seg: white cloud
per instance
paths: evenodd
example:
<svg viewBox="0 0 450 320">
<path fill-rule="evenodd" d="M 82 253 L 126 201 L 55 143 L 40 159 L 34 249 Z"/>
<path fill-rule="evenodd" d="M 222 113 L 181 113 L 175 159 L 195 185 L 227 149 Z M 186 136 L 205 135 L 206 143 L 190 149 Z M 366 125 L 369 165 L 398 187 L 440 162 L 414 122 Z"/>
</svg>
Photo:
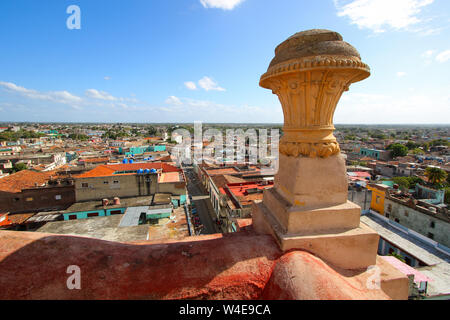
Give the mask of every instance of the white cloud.
<svg viewBox="0 0 450 320">
<path fill-rule="evenodd" d="M 399 77 L 403 77 L 407 75 L 407 73 L 405 72 L 397 72 L 397 76 Z"/>
<path fill-rule="evenodd" d="M 189 89 L 190 90 L 196 90 L 197 88 L 196 84 L 195 83 L 191 81 L 188 81 L 184 83 L 185 87 Z"/>
<path fill-rule="evenodd" d="M 234 8 L 245 0 L 200 0 L 201 4 L 206 8 L 217 8 L 225 10 L 230 10 L 234 9 Z"/>
<path fill-rule="evenodd" d="M 93 89 L 89 89 L 85 91 L 85 96 L 81 97 L 75 95 L 67 91 L 57 91 L 43 92 L 19 86 L 13 83 L 0 81 L 0 89 L 4 89 L 8 93 L 13 96 L 18 96 L 36 101 L 46 101 L 45 107 L 46 106 L 56 107 L 50 103 L 61 103 L 69 106 L 74 109 L 80 110 L 84 109 L 85 110 L 94 106 L 99 108 L 116 109 L 145 109 L 149 105 L 133 97 L 115 97 L 106 92 Z M 32 102 L 27 101 L 26 103 L 32 105 Z M 18 106 L 17 102 L 11 105 Z M 37 106 L 42 106 L 42 104 L 37 104 Z"/>
<path fill-rule="evenodd" d="M 425 59 L 425 64 L 428 65 L 432 63 L 432 58 L 435 53 L 435 51 L 433 50 L 428 50 L 424 52 L 421 56 L 421 57 Z"/>
<path fill-rule="evenodd" d="M 436 60 L 441 63 L 447 62 L 450 58 L 450 50 L 447 50 L 442 52 L 436 56 Z"/>
<path fill-rule="evenodd" d="M 82 100 L 81 98 L 66 91 L 60 91 L 40 92 L 36 90 L 24 88 L 13 83 L 7 82 L 0 82 L 0 86 L 6 89 L 10 92 L 23 96 L 30 99 L 34 99 L 50 101 L 62 103 L 66 104 L 77 103 L 81 102 Z"/>
<path fill-rule="evenodd" d="M 204 77 L 198 81 L 199 86 L 205 90 L 208 91 L 212 90 L 217 91 L 227 91 L 223 88 L 218 86 L 218 84 L 212 79 L 206 76 Z"/>
<path fill-rule="evenodd" d="M 411 30 L 410 28 L 422 21 L 418 16 L 421 12 L 423 8 L 433 3 L 435 0 L 352 0 L 344 5 L 339 4 L 343 1 L 334 0 L 335 5 L 338 10 L 337 16 L 342 17 L 348 17 L 352 24 L 356 24 L 361 29 L 366 28 L 371 30 L 376 33 L 385 32 L 387 28 L 392 28 L 396 30 Z M 415 31 L 426 33 L 423 28 Z"/>
<path fill-rule="evenodd" d="M 95 89 L 89 89 L 85 91 L 86 96 L 87 96 L 94 99 L 98 99 L 102 100 L 113 101 L 117 100 L 117 98 L 113 96 L 108 93 L 103 91 L 99 91 Z"/>
<path fill-rule="evenodd" d="M 170 96 L 170 97 L 166 99 L 165 103 L 169 105 L 173 105 L 177 106 L 182 104 L 181 100 L 178 97 L 174 96 Z"/>
<path fill-rule="evenodd" d="M 429 50 L 425 51 L 422 55 L 422 57 L 427 58 L 431 58 L 434 53 L 434 51 L 432 50 Z"/>
<path fill-rule="evenodd" d="M 198 100 L 187 98 L 179 98 L 172 96 L 165 101 L 170 106 L 158 107 L 159 111 L 166 114 L 173 121 L 191 121 L 200 120 L 206 122 L 279 122 L 283 121 L 282 107 L 278 106 L 277 108 L 269 107 L 264 108 L 257 106 L 251 106 L 246 104 L 240 105 L 226 105 L 206 100 Z"/>
<path fill-rule="evenodd" d="M 111 77 L 107 76 L 105 76 L 104 79 L 105 80 L 107 81 L 111 79 Z"/>
</svg>

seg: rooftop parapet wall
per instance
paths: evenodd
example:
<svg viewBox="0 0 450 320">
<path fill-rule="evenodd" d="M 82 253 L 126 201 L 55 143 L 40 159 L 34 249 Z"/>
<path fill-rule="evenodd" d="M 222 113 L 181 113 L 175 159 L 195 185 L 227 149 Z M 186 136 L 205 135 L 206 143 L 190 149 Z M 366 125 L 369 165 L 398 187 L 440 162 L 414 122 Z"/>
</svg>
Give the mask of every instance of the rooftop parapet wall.
<svg viewBox="0 0 450 320">
<path fill-rule="evenodd" d="M 343 272 L 309 253 L 297 251 L 284 255 L 270 236 L 254 234 L 251 230 L 227 235 L 211 235 L 186 238 L 182 241 L 118 243 L 89 238 L 39 233 L 0 231 L 0 266 L 2 273 L 0 280 L 0 299 L 99 299 L 103 300 L 128 299 L 270 299 L 406 299 L 395 288 L 397 283 L 405 280 L 395 269 L 387 275 L 381 274 L 381 289 L 372 290 L 366 286 L 369 275 L 358 272 Z M 67 268 L 71 265 L 80 266 L 81 290 L 68 290 L 67 285 L 68 275 Z"/>
</svg>

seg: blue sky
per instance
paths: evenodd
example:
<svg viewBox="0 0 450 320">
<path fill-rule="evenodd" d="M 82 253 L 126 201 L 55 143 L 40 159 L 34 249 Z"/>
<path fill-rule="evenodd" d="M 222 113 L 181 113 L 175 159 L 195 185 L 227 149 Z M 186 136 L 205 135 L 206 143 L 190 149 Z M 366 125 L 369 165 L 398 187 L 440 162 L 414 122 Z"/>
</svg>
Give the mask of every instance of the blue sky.
<svg viewBox="0 0 450 320">
<path fill-rule="evenodd" d="M 269 91 L 258 86 L 259 78 L 266 70 L 277 45 L 296 32 L 314 28 L 330 29 L 341 33 L 345 40 L 355 46 L 372 71 L 371 78 L 353 85 L 343 96 L 335 113 L 334 123 L 450 123 L 450 0 L 140 0 L 1 0 L 0 5 L 0 121 L 133 122 L 283 122 L 279 100 Z M 70 15 L 66 11 L 70 5 L 78 5 L 81 11 L 81 29 L 68 29 L 66 23 Z"/>
</svg>

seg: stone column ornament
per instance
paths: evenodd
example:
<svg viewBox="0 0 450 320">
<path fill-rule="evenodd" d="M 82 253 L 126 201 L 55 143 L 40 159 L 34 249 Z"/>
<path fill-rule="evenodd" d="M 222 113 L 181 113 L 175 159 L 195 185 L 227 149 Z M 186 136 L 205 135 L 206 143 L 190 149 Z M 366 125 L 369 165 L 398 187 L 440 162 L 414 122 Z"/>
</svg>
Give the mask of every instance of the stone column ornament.
<svg viewBox="0 0 450 320">
<path fill-rule="evenodd" d="M 340 34 L 327 30 L 314 29 L 297 33 L 290 37 L 276 48 L 274 57 L 266 73 L 261 76 L 260 85 L 277 95 L 282 105 L 284 116 L 284 135 L 280 141 L 279 170 L 275 177 L 274 188 L 264 190 L 263 202 L 253 205 L 253 225 L 258 232 L 273 234 L 283 250 L 298 249 L 305 249 L 338 266 L 350 269 L 366 267 L 375 263 L 378 240 L 378 235 L 360 222 L 361 207 L 347 200 L 348 186 L 345 160 L 341 154 L 339 146 L 334 135 L 333 117 L 335 109 L 342 94 L 347 91 L 352 83 L 363 80 L 370 75 L 369 67 L 363 63 L 357 50 L 349 44 L 345 42 Z"/>
<path fill-rule="evenodd" d="M 349 89 L 350 84 L 367 78 L 370 74 L 370 68 L 362 62 L 358 51 L 344 40 L 340 34 L 332 31 L 315 29 L 296 33 L 278 46 L 275 50 L 275 56 L 265 74 L 261 76 L 260 85 L 265 88 L 270 89 L 277 95 L 282 105 L 284 116 L 284 135 L 280 142 L 280 153 L 289 156 L 329 157 L 340 153 L 339 146 L 333 134 L 333 117 L 336 106 L 343 92 Z"/>
</svg>

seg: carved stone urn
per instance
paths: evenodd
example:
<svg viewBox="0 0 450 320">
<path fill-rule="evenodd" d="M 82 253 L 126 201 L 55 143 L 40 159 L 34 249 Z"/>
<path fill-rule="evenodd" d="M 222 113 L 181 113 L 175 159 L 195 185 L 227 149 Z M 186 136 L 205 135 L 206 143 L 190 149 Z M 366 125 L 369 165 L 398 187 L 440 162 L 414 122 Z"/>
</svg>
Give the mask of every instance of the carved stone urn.
<svg viewBox="0 0 450 320">
<path fill-rule="evenodd" d="M 340 34 L 332 31 L 315 29 L 296 33 L 278 46 L 275 50 L 275 56 L 265 74 L 261 77 L 260 84 L 263 88 L 271 89 L 273 93 L 277 95 L 282 105 L 284 116 L 284 135 L 280 142 L 280 153 L 289 156 L 329 157 L 340 153 L 339 146 L 333 134 L 333 118 L 336 106 L 343 92 L 349 89 L 350 84 L 367 78 L 370 74 L 369 67 L 363 63 L 357 50 L 349 44 L 345 42 Z"/>
<path fill-rule="evenodd" d="M 261 78 L 260 85 L 277 95 L 282 105 L 284 116 L 284 135 L 280 141 L 279 168 L 273 188 L 264 190 L 263 202 L 253 205 L 253 225 L 258 232 L 273 234 L 283 250 L 298 249 L 305 249 L 318 255 L 337 266 L 350 269 L 367 267 L 375 262 L 378 240 L 378 235 L 371 229 L 360 223 L 360 207 L 347 200 L 348 186 L 345 160 L 334 135 L 333 116 L 339 99 L 352 83 L 363 80 L 370 75 L 369 67 L 363 63 L 357 50 L 343 40 L 341 35 L 333 31 L 316 29 L 296 33 L 278 46 L 267 71 Z"/>
</svg>

